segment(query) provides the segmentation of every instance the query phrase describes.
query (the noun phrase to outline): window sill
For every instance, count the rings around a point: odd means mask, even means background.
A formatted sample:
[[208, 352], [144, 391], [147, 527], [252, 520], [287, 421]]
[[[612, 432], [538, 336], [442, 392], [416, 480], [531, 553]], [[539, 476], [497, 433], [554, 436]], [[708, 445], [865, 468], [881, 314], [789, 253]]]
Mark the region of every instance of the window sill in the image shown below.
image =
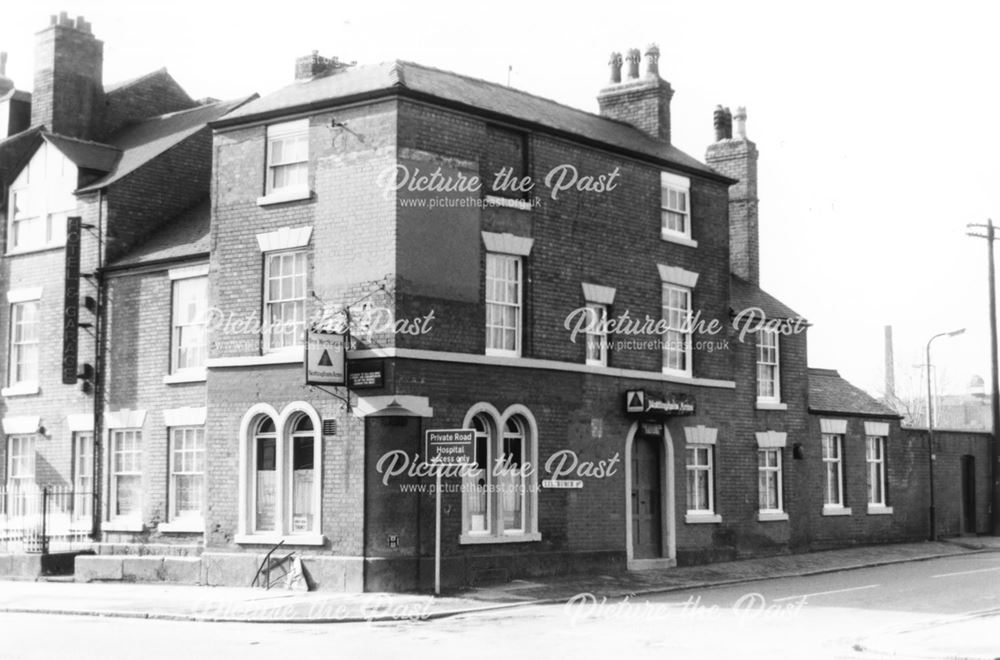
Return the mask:
[[203, 519], [199, 518], [183, 518], [170, 522], [165, 522], [158, 525], [157, 531], [161, 533], [205, 533], [205, 524]]
[[893, 507], [889, 506], [877, 505], [868, 505], [867, 510], [867, 515], [892, 515], [894, 512]]
[[671, 376], [678, 378], [692, 379], [694, 377], [690, 371], [682, 371], [671, 369], [666, 368], [662, 368], [660, 372], [664, 375]]
[[180, 371], [163, 376], [163, 384], [175, 384], [199, 382], [206, 382], [206, 369], [193, 369], [186, 371]]
[[142, 520], [132, 519], [115, 519], [117, 520], [106, 521], [102, 522], [101, 531], [120, 532], [140, 532], [144, 531], [144, 526]]
[[685, 516], [685, 523], [690, 524], [714, 524], [721, 523], [722, 519], [721, 515], [704, 512], [692, 513], [688, 512]]
[[278, 191], [270, 193], [262, 197], [257, 198], [256, 202], [258, 206], [265, 206], [295, 201], [300, 201], [312, 198], [312, 191], [305, 187]]
[[532, 202], [522, 199], [511, 198], [495, 195], [486, 195], [485, 200], [488, 205], [498, 206], [520, 210], [529, 211], [532, 209]]
[[787, 410], [787, 404], [783, 403], [767, 401], [756, 401], [756, 410], [762, 410], [783, 411]]
[[824, 506], [822, 513], [823, 516], [852, 516], [852, 508], [840, 506]]
[[234, 538], [235, 543], [243, 545], [266, 545], [273, 546], [283, 541], [286, 546], [321, 546], [326, 544], [326, 537], [322, 534], [281, 535], [269, 534], [237, 534]]
[[773, 512], [758, 512], [757, 517], [758, 522], [787, 521], [790, 519], [787, 513], [775, 511]]
[[698, 248], [698, 242], [687, 236], [661, 231], [661, 240], [694, 248]]
[[283, 364], [301, 364], [304, 359], [304, 351], [302, 347], [297, 347], [292, 349], [261, 355], [256, 355], [221, 358], [210, 358], [207, 362], [207, 368], [246, 367]]
[[39, 394], [40, 389], [37, 383], [33, 382], [29, 383], [23, 383], [0, 389], [0, 396], [7, 397], [11, 397], [33, 395]]
[[586, 366], [599, 367], [608, 367], [606, 361], [585, 360]]
[[485, 351], [485, 355], [493, 357], [499, 357], [518, 358], [522, 357], [519, 351], [510, 351], [498, 349], [493, 349], [487, 348]]
[[6, 251], [5, 256], [16, 256], [37, 253], [65, 248], [65, 243], [59, 243], [50, 245], [21, 248], [12, 248]]
[[538, 532], [530, 532], [532, 533], [506, 535], [500, 536], [488, 534], [461, 534], [459, 540], [460, 545], [487, 544], [520, 543], [541, 541], [541, 534]]

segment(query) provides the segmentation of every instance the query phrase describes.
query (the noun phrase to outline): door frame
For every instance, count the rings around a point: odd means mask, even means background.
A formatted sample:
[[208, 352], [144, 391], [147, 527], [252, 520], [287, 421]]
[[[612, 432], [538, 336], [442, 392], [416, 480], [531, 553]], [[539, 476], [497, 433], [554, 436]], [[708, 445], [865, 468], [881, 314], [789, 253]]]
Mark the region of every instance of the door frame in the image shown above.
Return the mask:
[[660, 480], [661, 507], [661, 558], [637, 559], [634, 556], [632, 518], [632, 464], [631, 460], [634, 441], [641, 423], [637, 421], [632, 423], [627, 434], [625, 444], [625, 506], [627, 570], [646, 570], [668, 568], [676, 565], [676, 526], [674, 480], [674, 451], [672, 437], [666, 425], [661, 423], [663, 448], [661, 453]]

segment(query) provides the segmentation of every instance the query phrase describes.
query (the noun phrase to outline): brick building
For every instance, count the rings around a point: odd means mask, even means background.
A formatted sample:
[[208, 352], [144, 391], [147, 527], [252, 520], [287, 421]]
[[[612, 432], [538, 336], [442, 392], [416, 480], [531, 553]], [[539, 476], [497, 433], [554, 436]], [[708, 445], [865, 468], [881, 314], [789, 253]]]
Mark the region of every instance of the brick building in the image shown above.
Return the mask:
[[[3, 516], [8, 524], [37, 508], [39, 488], [51, 490], [49, 529], [80, 542], [92, 535], [95, 500], [103, 504], [98, 521], [106, 539], [119, 530], [143, 529], [132, 520], [164, 520], [165, 505], [154, 498], [157, 482], [147, 470], [166, 450], [166, 440], [151, 432], [141, 440], [121, 428], [144, 425], [141, 415], [133, 413], [136, 396], [161, 406], [173, 400], [204, 407], [204, 376], [200, 392], [178, 392], [148, 389], [145, 382], [129, 377], [134, 368], [155, 361], [153, 351], [139, 342], [118, 341], [121, 331], [114, 314], [125, 313], [128, 304], [106, 305], [148, 285], [148, 270], [104, 283], [103, 270], [127, 253], [140, 260], [147, 239], [165, 226], [182, 226], [192, 214], [207, 218], [212, 136], [207, 124], [241, 103], [192, 100], [164, 69], [115, 85], [103, 85], [103, 45], [82, 17], [72, 20], [63, 13], [36, 35], [34, 85], [29, 95], [1, 77], [0, 174], [5, 249], [0, 266], [6, 301], [0, 308], [0, 335], [5, 357], [0, 368], [4, 476]], [[68, 305], [65, 286], [74, 279], [80, 326], [63, 332]], [[170, 315], [158, 309], [159, 318], [149, 319], [150, 337], [157, 337], [160, 323], [169, 335]], [[80, 279], [66, 276], [71, 254], [78, 254]], [[107, 329], [113, 335], [98, 356], [94, 339]], [[83, 230], [70, 228], [67, 235], [68, 218], [81, 217]], [[94, 369], [105, 366], [102, 380], [95, 380]], [[3, 542], [15, 545], [19, 539], [5, 534]], [[96, 426], [101, 442], [94, 443]], [[155, 374], [160, 380], [171, 371]]]
[[[901, 432], [898, 416], [832, 372], [807, 368], [807, 322], [759, 287], [757, 149], [747, 136], [745, 110], [714, 112], [715, 139], [702, 162], [670, 144], [672, 88], [659, 74], [658, 48], [613, 55], [597, 116], [503, 86], [403, 61], [358, 67], [313, 54], [297, 60], [293, 85], [245, 103], [202, 105], [169, 116], [189, 118], [170, 146], [125, 176], [115, 177], [133, 146], [169, 120], [128, 124], [85, 149], [45, 128], [34, 139], [110, 169], [74, 188], [85, 223], [105, 223], [105, 376], [101, 419], [87, 418], [87, 394], [42, 381], [37, 391], [3, 399], [7, 463], [21, 469], [21, 437], [31, 437], [47, 465], [69, 465], [74, 428], [53, 419], [96, 427], [104, 441], [100, 556], [76, 560], [90, 577], [249, 585], [266, 553], [278, 545], [298, 555], [315, 587], [342, 590], [407, 590], [432, 584], [435, 537], [434, 476], [423, 466], [425, 430], [472, 429], [474, 462], [442, 478], [442, 579], [451, 586], [559, 573], [653, 568], [927, 536], [927, 490], [917, 441]], [[346, 328], [346, 385], [307, 384], [307, 372], [323, 371], [325, 352], [305, 349], [307, 328]], [[8, 249], [3, 278], [23, 289], [56, 265], [30, 272]], [[986, 450], [979, 437], [940, 447], [945, 464]], [[65, 131], [118, 123], [136, 104]], [[169, 158], [186, 150], [197, 165], [190, 173]], [[985, 458], [970, 467], [984, 484]], [[38, 373], [57, 378], [55, 358]]]

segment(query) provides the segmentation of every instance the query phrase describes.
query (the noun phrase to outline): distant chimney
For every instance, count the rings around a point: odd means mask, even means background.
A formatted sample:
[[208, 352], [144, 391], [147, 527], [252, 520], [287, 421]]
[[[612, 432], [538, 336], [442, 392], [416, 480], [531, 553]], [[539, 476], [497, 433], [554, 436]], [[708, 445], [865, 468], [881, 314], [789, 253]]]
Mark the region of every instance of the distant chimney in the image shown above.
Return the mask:
[[14, 84], [12, 80], [6, 77], [6, 64], [8, 56], [6, 52], [0, 52], [0, 96], [4, 95], [12, 89], [14, 89]]
[[885, 356], [884, 354], [885, 386], [885, 401], [890, 405], [894, 405], [896, 401], [894, 374], [893, 330], [891, 324], [884, 327]]
[[43, 124], [52, 132], [73, 137], [88, 139], [95, 135], [101, 125], [104, 100], [103, 87], [103, 42], [93, 36], [90, 24], [82, 17], [72, 19], [64, 11], [58, 16], [52, 16], [49, 26], [36, 34], [34, 86], [32, 97], [31, 125]]
[[671, 85], [659, 76], [660, 49], [654, 44], [646, 49], [646, 74], [640, 79], [639, 70], [641, 54], [638, 48], [629, 49], [625, 58], [627, 76], [623, 81], [620, 71], [621, 59], [620, 53], [612, 53], [610, 65], [611, 69], [610, 83], [598, 95], [600, 114], [605, 117], [628, 123], [654, 137], [670, 143], [670, 103], [673, 93]]
[[738, 108], [736, 115], [737, 135], [733, 137], [733, 116], [729, 109], [718, 105], [712, 115], [716, 141], [707, 148], [706, 162], [720, 173], [737, 180], [729, 189], [730, 257], [730, 269], [732, 273], [754, 284], [759, 285], [759, 248], [757, 170], [758, 152], [755, 144], [746, 137], [746, 108]]
[[297, 58], [295, 68], [295, 80], [304, 80], [331, 74], [348, 67], [354, 65], [354, 63], [343, 63], [339, 61], [337, 57], [328, 57], [320, 56], [318, 51], [314, 50], [308, 55]]

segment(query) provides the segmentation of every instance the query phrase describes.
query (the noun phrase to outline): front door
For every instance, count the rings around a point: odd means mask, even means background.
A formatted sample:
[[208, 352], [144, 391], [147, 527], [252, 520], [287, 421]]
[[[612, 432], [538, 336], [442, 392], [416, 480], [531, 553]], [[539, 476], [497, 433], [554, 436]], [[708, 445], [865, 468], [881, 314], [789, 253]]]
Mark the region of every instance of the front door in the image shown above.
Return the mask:
[[633, 541], [633, 556], [637, 559], [662, 558], [661, 473], [661, 437], [640, 436], [635, 438], [632, 455], [632, 485], [631, 502]]
[[965, 455], [961, 459], [962, 499], [962, 534], [976, 534], [976, 509], [975, 486], [975, 458], [970, 455]]

